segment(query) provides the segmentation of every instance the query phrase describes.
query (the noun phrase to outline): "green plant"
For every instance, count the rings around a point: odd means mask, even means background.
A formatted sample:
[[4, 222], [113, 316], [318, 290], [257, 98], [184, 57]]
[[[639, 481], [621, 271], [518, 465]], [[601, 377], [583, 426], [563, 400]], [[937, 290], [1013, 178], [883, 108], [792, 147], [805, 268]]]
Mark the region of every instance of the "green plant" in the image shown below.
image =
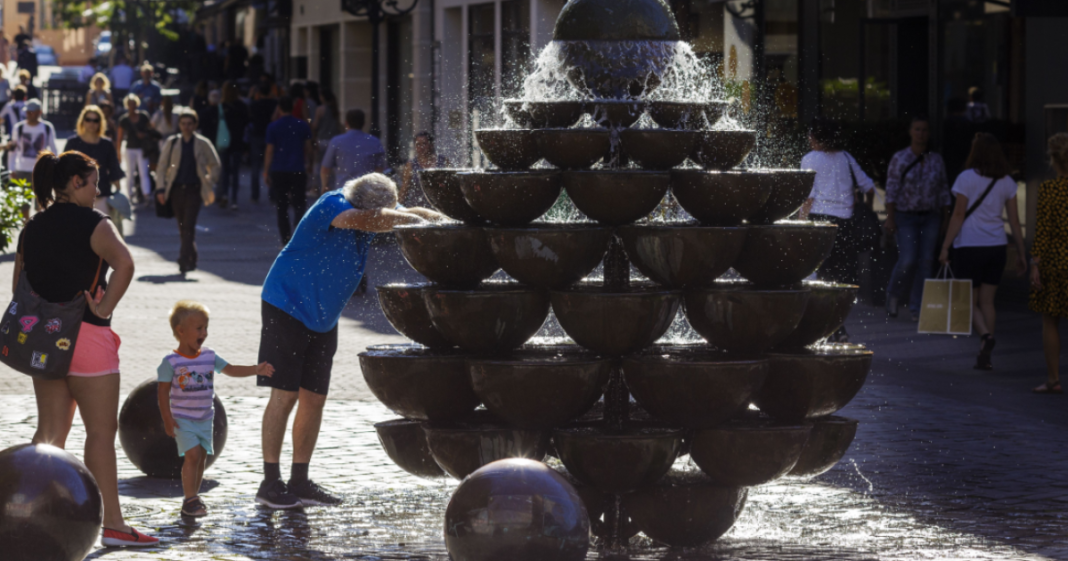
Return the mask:
[[10, 180], [5, 188], [1, 190], [0, 199], [0, 252], [7, 252], [14, 239], [14, 233], [23, 227], [24, 221], [22, 210], [30, 205], [34, 197], [28, 180]]

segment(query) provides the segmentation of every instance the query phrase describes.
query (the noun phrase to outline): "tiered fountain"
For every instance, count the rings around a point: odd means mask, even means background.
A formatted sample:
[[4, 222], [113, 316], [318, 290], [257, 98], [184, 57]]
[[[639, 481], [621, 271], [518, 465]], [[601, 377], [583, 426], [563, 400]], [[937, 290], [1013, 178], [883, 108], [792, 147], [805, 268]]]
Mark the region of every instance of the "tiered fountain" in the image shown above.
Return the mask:
[[[788, 475], [809, 476], [827, 471], [842, 457], [855, 435], [857, 421], [830, 416], [856, 396], [868, 373], [872, 354], [859, 346], [819, 345], [843, 323], [855, 299], [856, 287], [803, 281], [830, 254], [835, 226], [784, 220], [799, 208], [811, 190], [814, 174], [805, 171], [738, 169], [754, 146], [756, 132], [730, 129], [720, 120], [727, 104], [687, 82], [686, 59], [692, 56], [663, 0], [571, 0], [564, 8], [523, 99], [506, 101], [507, 128], [475, 131], [481, 149], [495, 170], [425, 170], [421, 180], [429, 201], [457, 223], [409, 226], [396, 230], [404, 256], [431, 284], [379, 286], [379, 299], [391, 324], [418, 344], [371, 348], [360, 356], [364, 377], [377, 398], [404, 418], [376, 425], [384, 449], [401, 468], [417, 476], [463, 478], [496, 459], [557, 457], [585, 503], [596, 544], [617, 552], [638, 532], [670, 546], [695, 546], [715, 540], [730, 528], [742, 510], [748, 488]], [[703, 341], [664, 339], [680, 308]], [[572, 206], [579, 219], [565, 223], [540, 220], [554, 205]], [[551, 315], [567, 337], [533, 339]], [[672, 469], [686, 453], [700, 470]], [[603, 261], [603, 275], [592, 274]]]

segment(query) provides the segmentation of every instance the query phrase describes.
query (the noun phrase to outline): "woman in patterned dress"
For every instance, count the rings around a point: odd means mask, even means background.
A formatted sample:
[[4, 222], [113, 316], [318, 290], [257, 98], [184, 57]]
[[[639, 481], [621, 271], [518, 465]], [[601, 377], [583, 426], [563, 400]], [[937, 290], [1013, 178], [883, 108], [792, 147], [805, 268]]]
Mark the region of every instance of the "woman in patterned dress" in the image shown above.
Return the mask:
[[1063, 394], [1059, 373], [1060, 342], [1059, 333], [1059, 320], [1068, 316], [1068, 133], [1059, 133], [1050, 138], [1048, 143], [1049, 155], [1058, 178], [1041, 183], [1038, 194], [1035, 237], [1032, 249], [1032, 260], [1030, 308], [1043, 315], [1043, 343], [1047, 366], [1047, 381], [1032, 390], [1036, 393], [1051, 394]]

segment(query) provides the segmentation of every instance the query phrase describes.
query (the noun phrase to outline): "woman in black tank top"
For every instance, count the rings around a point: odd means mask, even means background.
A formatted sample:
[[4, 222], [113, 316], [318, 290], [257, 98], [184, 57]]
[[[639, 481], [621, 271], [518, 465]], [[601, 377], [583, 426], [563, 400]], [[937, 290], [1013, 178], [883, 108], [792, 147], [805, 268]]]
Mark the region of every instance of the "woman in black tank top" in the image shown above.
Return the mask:
[[[134, 265], [129, 250], [106, 215], [93, 208], [98, 192], [97, 162], [79, 152], [69, 151], [58, 156], [46, 151], [37, 160], [33, 173], [33, 188], [40, 206], [45, 209], [30, 220], [20, 236], [13, 283], [17, 283], [24, 269], [31, 288], [49, 302], [68, 302], [83, 292], [87, 298], [87, 309], [75, 344], [69, 375], [63, 380], [33, 380], [38, 410], [38, 425], [33, 442], [64, 447], [76, 406], [80, 411], [86, 430], [84, 461], [98, 483], [104, 503], [104, 545], [152, 545], [159, 542], [125, 525], [118, 499], [115, 445], [119, 396], [118, 337], [110, 329], [110, 317], [133, 279]], [[99, 268], [100, 275], [96, 294], [88, 295]], [[107, 278], [109, 267], [114, 272]]]

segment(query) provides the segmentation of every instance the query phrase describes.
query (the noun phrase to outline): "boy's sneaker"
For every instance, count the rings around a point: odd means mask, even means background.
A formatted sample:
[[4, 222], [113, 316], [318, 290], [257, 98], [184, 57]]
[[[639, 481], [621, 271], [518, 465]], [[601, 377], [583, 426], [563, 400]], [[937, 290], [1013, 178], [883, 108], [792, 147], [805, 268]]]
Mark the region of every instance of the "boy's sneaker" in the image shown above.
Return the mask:
[[302, 505], [301, 500], [289, 490], [286, 484], [280, 480], [264, 480], [261, 484], [255, 498], [256, 502], [273, 509], [289, 509], [300, 508]]
[[103, 528], [101, 540], [101, 544], [106, 547], [151, 547], [159, 544], [159, 539], [151, 536], [148, 536], [131, 527], [132, 533], [105, 528]]
[[319, 485], [309, 479], [301, 482], [290, 482], [289, 487], [291, 493], [298, 497], [301, 503], [306, 506], [319, 505], [338, 505], [342, 503], [342, 499], [330, 493]]

